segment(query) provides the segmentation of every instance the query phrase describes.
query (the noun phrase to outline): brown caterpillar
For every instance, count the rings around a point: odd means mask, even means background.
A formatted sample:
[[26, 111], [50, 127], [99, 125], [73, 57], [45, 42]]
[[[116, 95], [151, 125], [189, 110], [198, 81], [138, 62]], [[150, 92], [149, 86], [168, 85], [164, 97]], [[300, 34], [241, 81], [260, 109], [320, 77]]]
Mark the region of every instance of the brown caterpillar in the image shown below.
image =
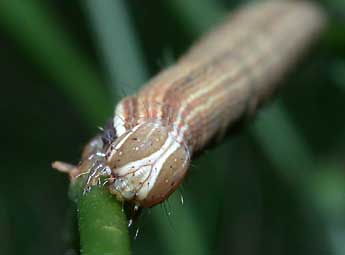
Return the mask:
[[85, 190], [89, 190], [94, 185], [100, 184], [105, 177], [104, 184], [108, 185], [110, 192], [122, 201], [128, 201], [143, 207], [150, 207], [164, 201], [181, 183], [187, 171], [191, 158], [212, 141], [221, 137], [232, 125], [248, 115], [252, 115], [255, 111], [275, 90], [275, 85], [293, 65], [320, 32], [325, 20], [323, 12], [312, 3], [301, 1], [267, 1], [246, 6], [234, 13], [217, 29], [208, 34], [174, 65], [163, 71], [155, 77], [135, 95], [124, 98], [116, 107], [114, 118], [102, 134], [93, 139], [85, 148], [80, 165], [76, 167], [62, 162], [55, 162], [54, 167], [62, 171], [68, 171], [73, 179], [80, 174], [88, 174]]

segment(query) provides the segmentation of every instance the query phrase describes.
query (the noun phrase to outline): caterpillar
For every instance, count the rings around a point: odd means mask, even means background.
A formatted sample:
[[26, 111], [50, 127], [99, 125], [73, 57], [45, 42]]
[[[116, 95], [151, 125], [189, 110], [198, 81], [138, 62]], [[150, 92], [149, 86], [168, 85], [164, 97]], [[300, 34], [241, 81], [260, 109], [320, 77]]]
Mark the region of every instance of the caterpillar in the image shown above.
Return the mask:
[[319, 34], [325, 22], [325, 17], [322, 11], [312, 3], [304, 1], [266, 1], [249, 4], [236, 11], [217, 28], [206, 35], [172, 66], [163, 71], [151, 80], [135, 95], [126, 97], [117, 104], [113, 118], [100, 134], [89, 142], [83, 151], [81, 163], [77, 166], [61, 162], [54, 162], [52, 166], [61, 171], [69, 172], [72, 181], [82, 174], [87, 174], [85, 192], [100, 184], [107, 185], [109, 191], [121, 201], [127, 201], [139, 207], [151, 207], [163, 201], [176, 190], [186, 175], [191, 159], [209, 144], [222, 138], [232, 126], [253, 114], [274, 92], [278, 83], [293, 66]]

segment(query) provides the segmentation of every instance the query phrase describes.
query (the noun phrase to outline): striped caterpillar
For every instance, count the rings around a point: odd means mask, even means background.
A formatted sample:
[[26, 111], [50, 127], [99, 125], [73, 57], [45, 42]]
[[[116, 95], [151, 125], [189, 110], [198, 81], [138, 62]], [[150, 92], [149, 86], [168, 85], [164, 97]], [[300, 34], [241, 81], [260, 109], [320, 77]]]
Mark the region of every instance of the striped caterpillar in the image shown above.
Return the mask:
[[80, 165], [76, 166], [61, 162], [56, 162], [52, 165], [59, 170], [69, 172], [72, 180], [82, 174], [87, 174], [85, 192], [95, 185], [104, 184], [119, 200], [133, 203], [137, 206], [150, 207], [162, 202], [177, 189], [186, 174], [191, 158], [211, 142], [223, 137], [229, 128], [243, 119], [254, 114], [255, 110], [275, 91], [275, 85], [294, 64], [321, 30], [324, 23], [323, 13], [311, 3], [302, 1], [267, 1], [246, 6], [231, 15], [224, 24], [207, 35], [174, 65], [166, 69], [155, 77], [135, 95], [124, 98], [116, 106], [114, 117], [102, 134], [97, 136], [85, 147]]

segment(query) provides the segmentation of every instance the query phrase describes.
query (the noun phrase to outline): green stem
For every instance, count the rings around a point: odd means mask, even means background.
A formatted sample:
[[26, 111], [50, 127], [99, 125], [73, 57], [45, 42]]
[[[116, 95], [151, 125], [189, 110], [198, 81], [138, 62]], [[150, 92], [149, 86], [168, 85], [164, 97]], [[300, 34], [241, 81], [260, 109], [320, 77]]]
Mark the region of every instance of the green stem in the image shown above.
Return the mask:
[[117, 254], [124, 255], [130, 254], [130, 244], [126, 217], [122, 209], [122, 204], [103, 187], [94, 187], [90, 192], [85, 195], [82, 195], [85, 178], [80, 178], [70, 187], [69, 196], [77, 204], [78, 208], [81, 253], [85, 255], [93, 255], [104, 254], [113, 255]]
[[130, 244], [128, 236], [128, 230], [125, 216], [121, 210], [121, 203], [117, 201], [115, 197], [110, 194], [106, 188], [95, 187], [85, 196], [81, 198], [78, 205], [79, 209], [79, 228], [80, 232], [81, 252], [86, 255], [93, 255], [106, 254], [110, 255], [121, 254], [121, 255], [130, 254]]

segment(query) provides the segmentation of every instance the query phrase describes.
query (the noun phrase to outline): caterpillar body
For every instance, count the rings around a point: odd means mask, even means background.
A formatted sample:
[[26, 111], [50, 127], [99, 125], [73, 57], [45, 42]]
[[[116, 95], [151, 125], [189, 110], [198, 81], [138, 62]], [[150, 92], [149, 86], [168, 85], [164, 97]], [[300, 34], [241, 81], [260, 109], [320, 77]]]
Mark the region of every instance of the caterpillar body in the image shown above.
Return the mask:
[[140, 207], [151, 207], [165, 200], [179, 185], [186, 174], [191, 158], [212, 141], [221, 138], [232, 125], [254, 112], [275, 90], [275, 85], [293, 65], [319, 33], [324, 23], [324, 16], [321, 10], [312, 3], [301, 1], [268, 1], [248, 5], [234, 13], [217, 29], [208, 34], [174, 65], [166, 69], [154, 78], [135, 95], [124, 98], [116, 106], [114, 117], [102, 134], [96, 137], [85, 147], [81, 163], [77, 167], [61, 162], [55, 162], [54, 167], [62, 171], [68, 171], [73, 179], [84, 173], [88, 174], [85, 191], [103, 182], [119, 200], [131, 202]]

